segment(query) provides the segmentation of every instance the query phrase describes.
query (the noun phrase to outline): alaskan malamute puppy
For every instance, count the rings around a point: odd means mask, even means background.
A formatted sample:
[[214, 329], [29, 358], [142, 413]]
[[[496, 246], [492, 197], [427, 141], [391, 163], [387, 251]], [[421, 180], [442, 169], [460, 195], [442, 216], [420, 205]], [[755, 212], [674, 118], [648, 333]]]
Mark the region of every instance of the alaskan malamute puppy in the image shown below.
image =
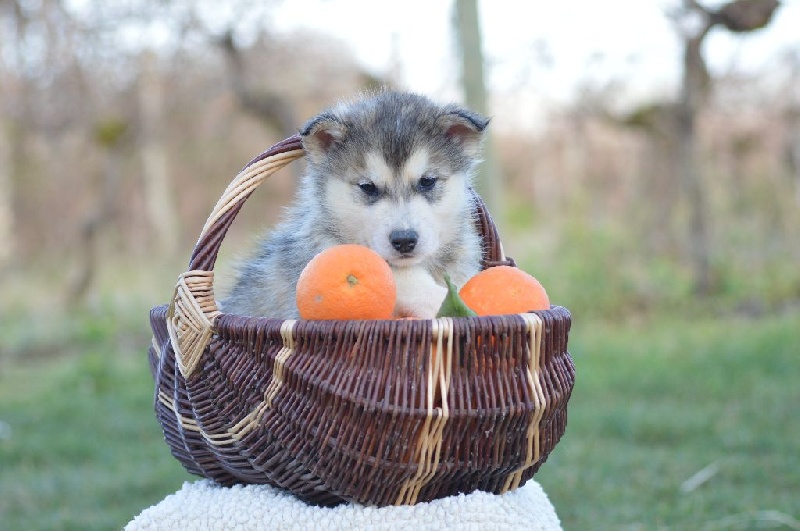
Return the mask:
[[472, 173], [479, 160], [483, 132], [489, 120], [455, 105], [439, 106], [423, 96], [387, 90], [351, 103], [343, 103], [311, 119], [300, 131], [309, 164], [297, 196], [284, 221], [261, 241], [254, 256], [241, 264], [232, 291], [221, 307], [224, 312], [286, 319], [299, 317], [295, 301], [296, 282], [304, 266], [319, 252], [334, 245], [352, 243], [368, 246], [388, 261], [396, 278], [398, 294], [395, 316], [435, 317], [446, 292], [443, 276], [447, 273], [459, 288], [480, 269], [481, 242], [474, 224], [474, 207], [468, 192]]

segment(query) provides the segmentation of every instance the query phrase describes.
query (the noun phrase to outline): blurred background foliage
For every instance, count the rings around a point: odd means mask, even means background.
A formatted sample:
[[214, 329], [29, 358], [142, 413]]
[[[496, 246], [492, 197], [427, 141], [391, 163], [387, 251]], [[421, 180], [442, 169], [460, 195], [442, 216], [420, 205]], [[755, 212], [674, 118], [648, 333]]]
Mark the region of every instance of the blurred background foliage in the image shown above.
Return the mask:
[[[344, 43], [323, 31], [275, 31], [274, 14], [282, 2], [146, 0], [119, 2], [48, 0], [0, 1], [0, 470], [0, 520], [14, 523], [9, 529], [118, 527], [139, 510], [178, 488], [182, 472], [166, 451], [150, 411], [151, 387], [144, 354], [149, 342], [147, 310], [167, 301], [209, 211], [229, 180], [247, 161], [332, 103], [382, 86], [410, 89], [397, 62], [380, 71], [364, 67]], [[557, 465], [543, 467], [543, 483], [571, 528], [598, 522], [599, 507], [616, 503], [608, 528], [676, 526], [701, 519], [743, 529], [759, 518], [797, 529], [798, 502], [774, 496], [769, 478], [751, 479], [765, 500], [779, 499], [775, 514], [756, 503], [746, 517], [729, 519], [737, 498], [752, 492], [731, 490], [726, 503], [715, 501], [653, 512], [654, 498], [637, 505], [628, 491], [609, 499], [591, 498], [606, 481], [624, 482], [627, 468], [587, 455], [586, 442], [599, 435], [631, 445], [646, 463], [650, 444], [664, 433], [647, 434], [647, 405], [662, 409], [658, 396], [644, 385], [621, 402], [615, 365], [631, 363], [630, 379], [664, 364], [664, 393], [684, 394], [687, 384], [679, 371], [696, 367], [713, 374], [713, 359], [739, 353], [722, 363], [732, 385], [712, 389], [706, 413], [685, 417], [674, 409], [656, 414], [679, 434], [668, 440], [685, 460], [715, 442], [707, 440], [680, 446], [682, 427], [701, 425], [741, 398], [764, 357], [774, 356], [791, 367], [763, 372], [771, 409], [759, 430], [784, 430], [796, 443], [774, 443], [776, 452], [796, 453], [800, 427], [785, 411], [800, 398], [793, 389], [800, 339], [800, 49], [776, 49], [757, 70], [709, 71], [702, 46], [707, 35], [723, 31], [737, 38], [769, 29], [783, 14], [774, 0], [743, 0], [703, 4], [678, 0], [665, 4], [664, 17], [674, 26], [682, 75], [669, 95], [625, 105], [619, 99], [632, 77], [588, 75], [607, 68], [602, 54], [592, 58], [572, 100], [545, 108], [541, 127], [524, 129], [494, 120], [479, 185], [500, 228], [506, 251], [546, 286], [554, 303], [569, 307], [575, 320], [572, 342], [579, 374], [570, 429], [554, 455]], [[444, 92], [491, 116], [500, 96], [489, 91], [476, 2], [452, 1], [452, 61], [455, 83]], [[266, 182], [244, 208], [219, 257], [218, 291], [230, 283], [231, 263], [249, 247], [254, 235], [275, 222], [293, 195], [302, 162]], [[778, 468], [780, 490], [800, 490], [798, 464]], [[600, 475], [580, 495], [560, 485], [559, 470], [576, 485], [586, 469]], [[549, 60], [540, 47], [532, 48], [524, 78]], [[655, 482], [670, 460], [663, 454], [644, 473]], [[726, 330], [736, 329], [749, 350], [726, 341]], [[688, 336], [675, 344], [672, 331], [689, 327]], [[742, 420], [719, 428], [733, 438]], [[591, 414], [600, 402], [611, 404], [599, 417]], [[652, 346], [652, 359], [640, 352], [643, 343]], [[97, 430], [111, 442], [101, 445]]]
[[[152, 268], [188, 254], [212, 202], [239, 168], [263, 148], [293, 133], [304, 120], [337, 101], [380, 86], [404, 88], [400, 66], [389, 64], [383, 72], [367, 71], [344, 44], [321, 32], [272, 32], [270, 15], [281, 2], [233, 2], [221, 12], [208, 3], [139, 1], [120, 4], [42, 0], [4, 2], [2, 9], [2, 120], [0, 134], [0, 257], [4, 279], [46, 275], [59, 302], [70, 308], [90, 300], [104, 272], [138, 260]], [[735, 69], [712, 79], [697, 43], [709, 32], [746, 32], [715, 11], [690, 2], [666, 11], [683, 46], [684, 80], [670, 97], [620, 106], [627, 79], [579, 80], [575, 101], [547, 109], [543, 127], [535, 131], [516, 129], [495, 119], [480, 187], [507, 239], [509, 255], [530, 253], [530, 267], [559, 285], [553, 296], [578, 311], [599, 314], [651, 311], [682, 300], [692, 307], [695, 294], [718, 301], [735, 311], [770, 311], [796, 305], [800, 295], [800, 93], [800, 58], [796, 49], [779, 50], [764, 60], [765, 70], [749, 74]], [[465, 72], [455, 89], [470, 106], [492, 115], [492, 98], [486, 88], [480, 39], [468, 38], [479, 30], [477, 16], [455, 16], [473, 2], [454, 2], [454, 70]], [[275, 221], [292, 194], [299, 166], [272, 180], [241, 215], [230, 248]], [[156, 46], [144, 38], [156, 21], [171, 36]], [[684, 31], [681, 20], [704, 15], [704, 27]], [[741, 15], [757, 31], [768, 31], [768, 16], [752, 21]], [[722, 5], [751, 4], [776, 8], [776, 2], [751, 0]], [[603, 70], [603, 56], [596, 56], [585, 71]], [[554, 257], [564, 268], [556, 272], [547, 257]], [[46, 271], [48, 264], [58, 264], [58, 273]], [[533, 53], [530, 62], [545, 61]], [[591, 281], [595, 272], [605, 281]]]

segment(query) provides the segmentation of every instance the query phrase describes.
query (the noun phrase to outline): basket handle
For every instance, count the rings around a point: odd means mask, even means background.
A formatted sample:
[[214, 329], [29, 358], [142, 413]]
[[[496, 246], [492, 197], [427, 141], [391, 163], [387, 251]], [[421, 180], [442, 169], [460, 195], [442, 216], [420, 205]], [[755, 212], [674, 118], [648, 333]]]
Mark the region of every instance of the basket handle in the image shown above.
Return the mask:
[[254, 158], [238, 173], [225, 190], [206, 221], [192, 254], [189, 265], [189, 270], [199, 270], [212, 271], [223, 239], [239, 211], [255, 189], [268, 177], [289, 163], [305, 155], [299, 135], [294, 135], [269, 148]]

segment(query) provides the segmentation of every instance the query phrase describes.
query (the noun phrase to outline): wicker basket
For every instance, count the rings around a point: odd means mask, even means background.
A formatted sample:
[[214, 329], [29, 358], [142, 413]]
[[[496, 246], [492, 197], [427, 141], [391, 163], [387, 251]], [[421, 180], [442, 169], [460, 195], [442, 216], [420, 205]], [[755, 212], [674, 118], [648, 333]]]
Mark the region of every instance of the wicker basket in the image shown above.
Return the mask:
[[[171, 305], [153, 308], [150, 321], [155, 335], [148, 356], [156, 385], [155, 410], [171, 452], [191, 472], [222, 484], [263, 483], [284, 488], [310, 503], [331, 506], [348, 500], [370, 505], [412, 504], [477, 489], [499, 494], [524, 484], [536, 472], [565, 431], [568, 400], [574, 383], [574, 367], [567, 349], [570, 313], [561, 307], [524, 314], [487, 317], [381, 321], [299, 321], [238, 316], [218, 312], [213, 290], [213, 268], [222, 239], [246, 199], [265, 178], [305, 153], [297, 135], [275, 145], [251, 161], [230, 184], [209, 217], [191, 257], [189, 270], [180, 276]], [[494, 224], [476, 194], [477, 221], [485, 244], [484, 267], [514, 263], [504, 257]]]

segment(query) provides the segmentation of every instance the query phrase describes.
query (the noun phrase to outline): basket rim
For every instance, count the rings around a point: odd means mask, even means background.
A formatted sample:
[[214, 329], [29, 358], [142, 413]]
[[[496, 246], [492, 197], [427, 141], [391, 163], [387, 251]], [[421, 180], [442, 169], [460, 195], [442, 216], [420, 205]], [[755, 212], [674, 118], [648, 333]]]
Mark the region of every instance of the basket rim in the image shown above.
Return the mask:
[[360, 323], [364, 322], [375, 323], [412, 323], [438, 321], [445, 319], [463, 322], [471, 321], [479, 323], [498, 318], [516, 316], [523, 314], [550, 314], [553, 312], [565, 312], [570, 315], [569, 311], [566, 307], [551, 304], [550, 308], [546, 309], [504, 314], [481, 315], [475, 316], [450, 316], [430, 318], [399, 318], [377, 319], [287, 319], [271, 317], [253, 316], [222, 311], [218, 314], [218, 320], [225, 316], [229, 318], [239, 318], [261, 322], [282, 322], [289, 321], [309, 323], [313, 322], [318, 323]]
[[[290, 319], [260, 316], [255, 316], [222, 311], [218, 312], [215, 323], [222, 319], [238, 319], [261, 326], [275, 325], [279, 326], [286, 321], [292, 321], [296, 323], [305, 323], [306, 327], [315, 325], [308, 323], [317, 323], [321, 326], [330, 326], [342, 323], [350, 323], [354, 324], [361, 323], [395, 323], [407, 325], [437, 321], [447, 319], [457, 322], [487, 323], [498, 318], [517, 316], [528, 314], [565, 316], [571, 319], [571, 312], [566, 306], [551, 304], [550, 308], [516, 313], [469, 316], [453, 316], [429, 318], [400, 318], [378, 319]], [[151, 312], [170, 307], [168, 302], [151, 307]]]

